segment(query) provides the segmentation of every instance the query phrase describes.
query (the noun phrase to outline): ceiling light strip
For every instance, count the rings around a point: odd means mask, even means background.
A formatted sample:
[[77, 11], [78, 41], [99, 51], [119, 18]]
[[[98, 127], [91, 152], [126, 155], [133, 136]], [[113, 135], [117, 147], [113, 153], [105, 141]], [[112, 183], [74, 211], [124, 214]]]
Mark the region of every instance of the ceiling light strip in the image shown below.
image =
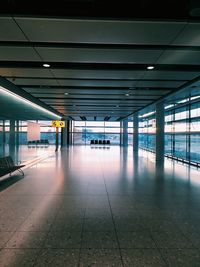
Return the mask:
[[32, 102], [31, 101], [24, 98], [23, 97], [16, 94], [8, 90], [1, 86], [0, 87], [0, 92], [8, 96], [10, 96], [25, 103], [26, 104], [27, 104], [37, 109], [47, 113], [56, 117], [60, 119], [62, 117], [44, 108], [39, 105]]

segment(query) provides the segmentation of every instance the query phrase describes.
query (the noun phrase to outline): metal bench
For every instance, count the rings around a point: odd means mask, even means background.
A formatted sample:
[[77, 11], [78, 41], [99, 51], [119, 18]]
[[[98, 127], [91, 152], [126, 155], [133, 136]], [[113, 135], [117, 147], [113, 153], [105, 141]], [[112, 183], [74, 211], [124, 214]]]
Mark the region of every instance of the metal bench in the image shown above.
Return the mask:
[[0, 158], [0, 176], [7, 175], [5, 174], [10, 174], [11, 177], [12, 172], [16, 171], [17, 169], [24, 177], [24, 173], [22, 169], [20, 169], [26, 165], [15, 165], [13, 160], [11, 156], [6, 156], [8, 157], [4, 157]]

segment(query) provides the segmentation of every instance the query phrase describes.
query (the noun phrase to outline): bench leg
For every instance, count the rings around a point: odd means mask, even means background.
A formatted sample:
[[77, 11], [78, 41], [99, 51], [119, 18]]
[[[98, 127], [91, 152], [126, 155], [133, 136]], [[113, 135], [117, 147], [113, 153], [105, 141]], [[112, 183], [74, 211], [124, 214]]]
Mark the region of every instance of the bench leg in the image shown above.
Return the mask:
[[24, 177], [24, 173], [23, 170], [19, 169], [18, 170]]

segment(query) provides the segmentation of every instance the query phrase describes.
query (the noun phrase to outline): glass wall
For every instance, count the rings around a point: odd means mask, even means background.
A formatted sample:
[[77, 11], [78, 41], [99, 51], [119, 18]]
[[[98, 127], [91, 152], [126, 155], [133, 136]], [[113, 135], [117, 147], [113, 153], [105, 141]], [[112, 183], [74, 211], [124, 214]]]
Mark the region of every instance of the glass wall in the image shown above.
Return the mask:
[[[55, 141], [56, 129], [51, 126], [52, 122], [50, 121], [38, 121], [38, 122], [40, 125], [40, 139], [47, 139], [49, 142], [49, 144], [55, 144]], [[15, 134], [16, 132], [15, 139], [16, 137], [15, 143], [21, 145], [27, 145], [27, 121], [15, 121]], [[9, 144], [10, 134], [10, 121], [8, 120], [0, 120], [0, 149], [2, 150], [3, 147]]]
[[[197, 95], [193, 95], [181, 98], [181, 100], [171, 100], [168, 104], [166, 101], [165, 110], [165, 154], [171, 157], [181, 159], [189, 163], [200, 163], [200, 96], [196, 94]], [[155, 134], [156, 128], [155, 115], [155, 111], [152, 107], [152, 111], [139, 116], [139, 147], [150, 150], [155, 151]]]
[[[94, 121], [73, 121], [72, 130], [72, 136], [73, 144], [78, 145], [83, 144], [81, 145], [85, 145], [90, 144], [91, 140], [110, 140], [111, 145], [120, 145], [120, 122]], [[128, 123], [128, 129], [129, 145], [132, 145], [133, 141], [133, 122], [131, 121], [129, 122]]]
[[155, 117], [155, 111], [152, 111], [152, 112], [142, 115], [139, 116], [139, 146], [142, 148], [155, 151], [155, 134], [156, 130]]
[[[183, 101], [182, 99], [181, 103], [177, 103], [172, 107], [168, 110], [166, 110], [165, 125], [165, 130], [166, 134], [170, 137], [165, 144], [165, 153], [172, 156], [182, 158], [190, 162], [200, 162], [200, 103], [197, 97], [190, 97]], [[166, 117], [169, 117], [167, 122]]]

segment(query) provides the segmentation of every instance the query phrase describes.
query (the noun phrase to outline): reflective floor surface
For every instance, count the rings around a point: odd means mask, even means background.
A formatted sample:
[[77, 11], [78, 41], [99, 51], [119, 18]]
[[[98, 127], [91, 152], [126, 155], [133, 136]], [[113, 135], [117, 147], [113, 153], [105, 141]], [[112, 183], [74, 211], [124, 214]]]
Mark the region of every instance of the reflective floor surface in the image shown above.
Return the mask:
[[119, 267], [124, 266], [139, 267], [186, 266], [193, 267], [200, 266], [200, 171], [170, 160], [166, 160], [164, 169], [155, 167], [154, 155], [140, 150], [139, 156], [133, 155], [132, 148], [104, 147], [74, 146], [58, 153], [25, 170], [25, 177], [0, 192], [0, 266], [18, 267], [45, 266], [53, 267], [64, 266], [69, 267], [96, 266], [100, 267], [113, 266]]
[[25, 163], [45, 155], [48, 155], [55, 151], [55, 147], [54, 145], [50, 145], [47, 147], [43, 146], [33, 147], [28, 147], [27, 145], [11, 146], [6, 145], [4, 146], [0, 146], [0, 157], [11, 156], [16, 164], [20, 162], [21, 163]]

